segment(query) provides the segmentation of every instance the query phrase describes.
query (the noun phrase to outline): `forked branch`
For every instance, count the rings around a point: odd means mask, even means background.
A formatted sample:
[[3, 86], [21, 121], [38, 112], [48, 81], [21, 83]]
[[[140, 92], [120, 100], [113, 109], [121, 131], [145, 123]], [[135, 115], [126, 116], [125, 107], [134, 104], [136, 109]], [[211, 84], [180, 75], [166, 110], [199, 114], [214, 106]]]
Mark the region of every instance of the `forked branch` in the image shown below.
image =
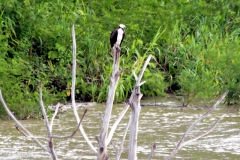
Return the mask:
[[185, 146], [189, 143], [203, 137], [204, 136], [208, 134], [213, 131], [219, 122], [229, 113], [231, 113], [229, 112], [233, 109], [231, 107], [227, 112], [220, 116], [217, 120], [208, 130], [203, 133], [202, 133], [199, 135], [193, 138], [186, 141], [180, 145], [179, 149], [180, 149]]
[[146, 82], [141, 82], [144, 72], [151, 59], [152, 55], [149, 55], [147, 59], [144, 64], [144, 65], [139, 73], [138, 78], [134, 72], [133, 73], [134, 76], [136, 81], [136, 84], [132, 92], [131, 96], [129, 100], [129, 103], [131, 107], [131, 119], [130, 117], [131, 123], [130, 128], [129, 145], [129, 149], [128, 160], [137, 160], [137, 146], [138, 128], [138, 123], [141, 109], [140, 102], [142, 95], [140, 91], [140, 86]]
[[[1, 90], [0, 91], [0, 101], [2, 102], [3, 106], [7, 113], [13, 120], [16, 124], [16, 129], [25, 136], [32, 139], [35, 142], [45, 151], [51, 155], [51, 159], [54, 160], [58, 159], [57, 158], [54, 150], [53, 143], [53, 138], [69, 138], [75, 135], [87, 111], [88, 110], [85, 110], [81, 119], [76, 129], [70, 135], [64, 136], [53, 136], [52, 133], [52, 127], [54, 118], [56, 115], [59, 107], [59, 103], [57, 106], [54, 114], [51, 120], [51, 123], [49, 124], [44, 105], [42, 98], [42, 85], [40, 82], [39, 87], [40, 94], [39, 95], [41, 108], [45, 123], [48, 133], [48, 138], [38, 137], [35, 136], [30, 133], [15, 117], [11, 112], [7, 106], [3, 98]], [[40, 138], [48, 141], [48, 147], [46, 147], [36, 138]]]
[[49, 151], [47, 147], [43, 146], [43, 144], [36, 139], [38, 138], [36, 138], [18, 121], [9, 109], [6, 104], [3, 98], [1, 90], [0, 91], [0, 99], [3, 105], [3, 106], [7, 113], [16, 124], [19, 128], [21, 128], [23, 134], [28, 136], [29, 137], [35, 142], [45, 151], [49, 153]]
[[[169, 157], [166, 158], [166, 160], [168, 160], [172, 158], [177, 152], [182, 146], [183, 148], [183, 144], [187, 135], [197, 124], [198, 123], [207, 116], [218, 106], [219, 106], [219, 105], [227, 95], [229, 91], [226, 91], [217, 101], [206, 113], [199, 117], [196, 121], [191, 124], [187, 130], [183, 135], [181, 139], [176, 147], [169, 156]], [[224, 117], [223, 115], [222, 118]], [[220, 119], [221, 121], [221, 116]], [[213, 127], [214, 129], [214, 124]], [[209, 133], [208, 131], [207, 133]], [[206, 135], [205, 133], [204, 135]]]

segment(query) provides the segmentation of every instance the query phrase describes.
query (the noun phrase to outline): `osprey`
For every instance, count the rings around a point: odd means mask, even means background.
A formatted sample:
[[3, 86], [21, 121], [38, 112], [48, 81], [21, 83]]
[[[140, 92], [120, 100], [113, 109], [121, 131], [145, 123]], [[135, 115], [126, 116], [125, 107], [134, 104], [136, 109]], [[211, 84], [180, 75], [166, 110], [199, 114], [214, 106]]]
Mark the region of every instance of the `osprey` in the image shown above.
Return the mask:
[[118, 28], [113, 31], [112, 32], [110, 36], [110, 41], [111, 47], [112, 49], [115, 44], [119, 47], [120, 47], [123, 40], [125, 36], [125, 27], [126, 29], [125, 25], [121, 24], [120, 24]]

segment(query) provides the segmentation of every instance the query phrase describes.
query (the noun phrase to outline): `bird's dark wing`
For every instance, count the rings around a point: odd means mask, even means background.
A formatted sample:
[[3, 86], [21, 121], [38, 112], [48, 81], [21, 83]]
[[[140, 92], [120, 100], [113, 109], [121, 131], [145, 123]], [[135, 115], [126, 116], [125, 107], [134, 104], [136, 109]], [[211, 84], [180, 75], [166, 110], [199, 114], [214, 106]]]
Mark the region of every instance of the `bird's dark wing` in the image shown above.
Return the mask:
[[110, 42], [112, 48], [117, 40], [118, 30], [116, 29], [111, 33], [110, 38]]
[[120, 47], [125, 37], [125, 33], [124, 31], [123, 35], [120, 45]]

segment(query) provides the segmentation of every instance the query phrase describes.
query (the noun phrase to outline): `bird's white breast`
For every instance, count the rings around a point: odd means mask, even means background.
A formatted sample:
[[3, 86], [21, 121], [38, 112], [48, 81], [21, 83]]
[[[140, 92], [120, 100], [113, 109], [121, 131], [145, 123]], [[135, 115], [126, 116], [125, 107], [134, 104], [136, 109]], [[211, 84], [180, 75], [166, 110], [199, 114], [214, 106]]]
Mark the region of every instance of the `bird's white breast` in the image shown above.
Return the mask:
[[124, 33], [122, 29], [120, 28], [119, 27], [118, 32], [116, 44], [119, 46], [120, 46], [123, 36], [123, 32]]

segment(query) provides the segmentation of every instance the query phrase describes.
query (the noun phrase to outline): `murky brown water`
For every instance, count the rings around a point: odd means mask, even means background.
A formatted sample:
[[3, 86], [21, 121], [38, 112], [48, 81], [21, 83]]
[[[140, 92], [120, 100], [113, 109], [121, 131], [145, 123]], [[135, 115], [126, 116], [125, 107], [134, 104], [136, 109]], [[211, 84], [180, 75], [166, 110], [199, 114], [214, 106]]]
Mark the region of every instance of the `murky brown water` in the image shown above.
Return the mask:
[[[202, 110], [186, 109], [182, 111], [178, 108], [174, 107], [143, 107], [140, 117], [139, 126], [138, 149], [138, 159], [147, 159], [151, 145], [154, 141], [157, 145], [157, 149], [154, 156], [154, 159], [162, 159], [171, 152], [188, 126], [198, 117], [203, 114], [207, 110]], [[206, 136], [182, 148], [176, 155], [176, 159], [230, 159], [240, 159], [240, 114], [236, 111], [230, 114], [222, 120], [213, 132]], [[0, 121], [0, 160], [26, 160], [32, 159], [36, 160], [45, 159], [49, 159], [49, 155], [47, 154], [33, 142], [16, 131], [13, 121]], [[59, 159], [97, 159], [85, 142], [79, 131], [74, 137], [69, 139], [55, 140], [55, 147], [56, 153]], [[103, 112], [104, 108], [104, 104], [99, 104], [95, 106], [88, 108], [88, 112], [83, 122], [84, 128], [90, 139], [96, 147], [98, 146], [95, 137], [99, 136], [101, 123], [99, 113]], [[70, 133], [77, 126], [71, 109], [68, 113], [59, 115], [59, 119], [56, 119], [53, 127], [53, 133], [59, 135], [64, 135]], [[226, 111], [226, 108], [222, 107], [215, 110], [208, 118], [203, 120], [189, 135], [190, 138], [202, 131], [209, 128], [209, 124], [213, 124], [218, 117]], [[47, 134], [46, 129], [42, 120], [28, 120], [24, 121], [20, 121], [35, 135], [40, 136], [46, 136]], [[120, 124], [118, 129], [114, 136], [113, 142], [117, 145], [120, 141], [128, 119], [129, 111]], [[111, 123], [113, 123], [118, 114], [125, 105], [119, 104], [114, 106]], [[168, 99], [157, 99], [157, 101], [167, 101], [168, 104], [177, 104], [172, 99]], [[110, 146], [109, 150], [112, 158], [114, 158], [114, 149]], [[148, 99], [147, 101], [142, 101], [145, 103], [152, 102], [156, 99]], [[122, 159], [127, 159], [127, 153], [123, 153]], [[83, 110], [81, 109], [77, 111], [81, 115]]]

